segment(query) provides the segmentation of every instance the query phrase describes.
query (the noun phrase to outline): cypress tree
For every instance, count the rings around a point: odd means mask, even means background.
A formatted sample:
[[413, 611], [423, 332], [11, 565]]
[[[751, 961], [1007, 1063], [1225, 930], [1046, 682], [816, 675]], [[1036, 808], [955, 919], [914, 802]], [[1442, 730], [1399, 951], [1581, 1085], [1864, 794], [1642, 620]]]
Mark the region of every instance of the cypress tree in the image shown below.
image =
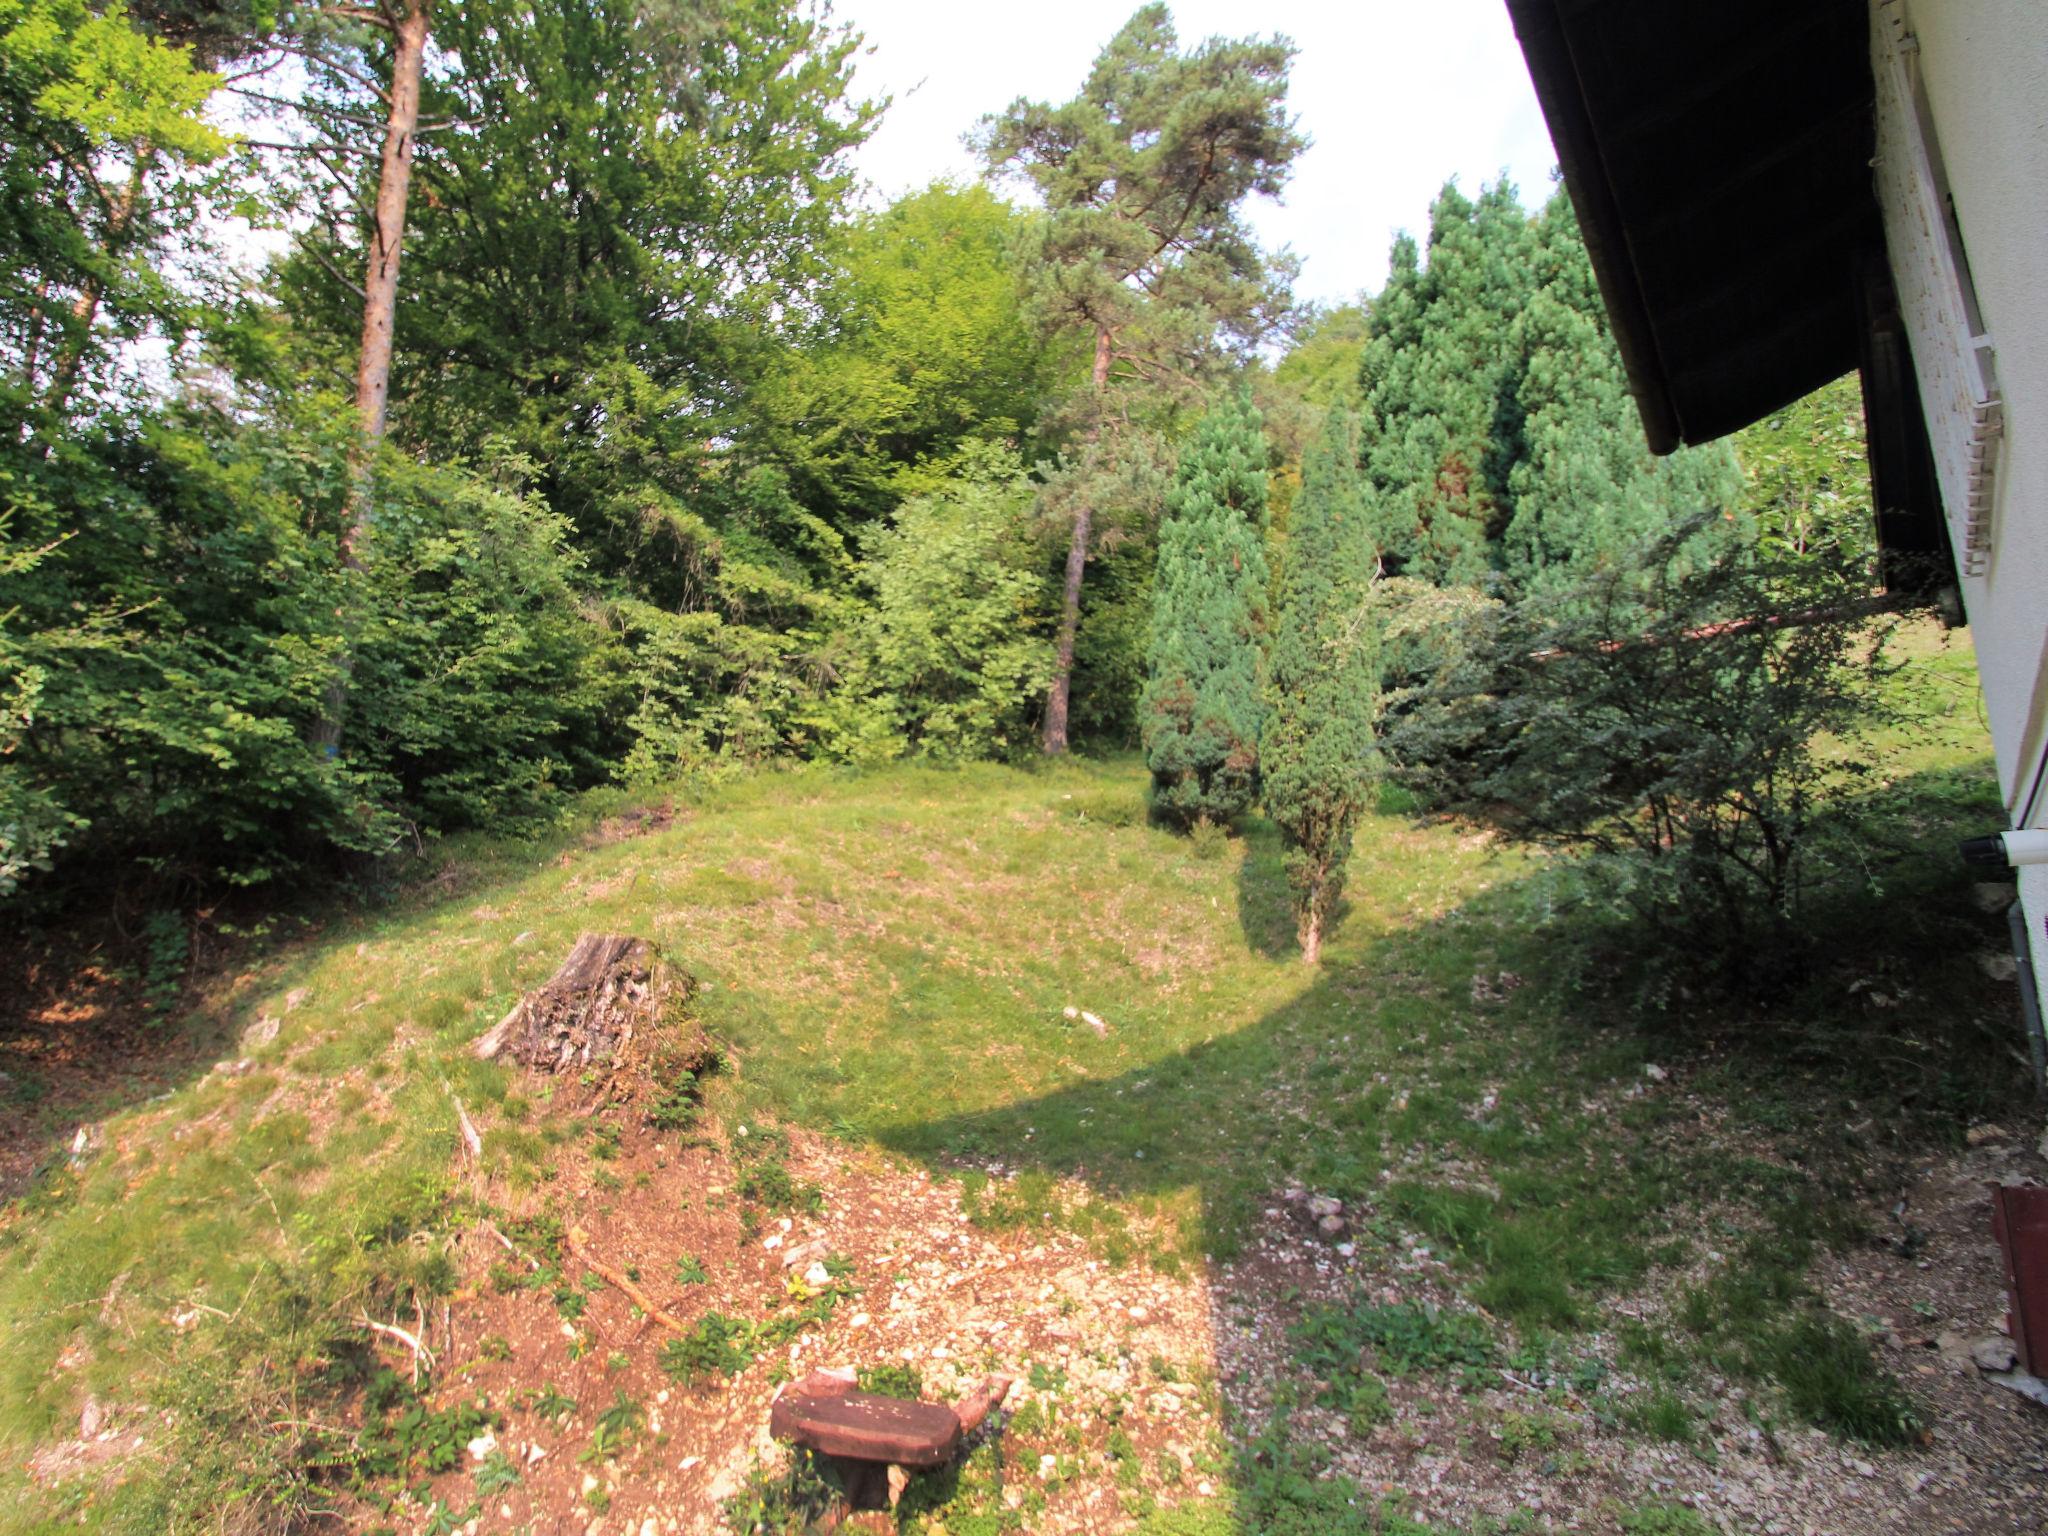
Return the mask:
[[1317, 963], [1325, 926], [1340, 893], [1355, 827], [1373, 787], [1376, 770], [1374, 739], [1380, 684], [1377, 632], [1359, 613], [1379, 563], [1370, 530], [1369, 495], [1355, 458], [1354, 425], [1347, 412], [1330, 410], [1322, 437], [1304, 458], [1302, 489], [1294, 502], [1270, 662], [1270, 707], [1260, 748], [1266, 810], [1281, 829], [1303, 960]]
[[1233, 391], [1204, 418], [1180, 464], [1160, 538], [1141, 725], [1156, 814], [1182, 825], [1230, 819], [1248, 807], [1256, 793], [1260, 713], [1259, 647], [1266, 625], [1267, 566], [1264, 553], [1268, 465], [1263, 423], [1245, 391]]

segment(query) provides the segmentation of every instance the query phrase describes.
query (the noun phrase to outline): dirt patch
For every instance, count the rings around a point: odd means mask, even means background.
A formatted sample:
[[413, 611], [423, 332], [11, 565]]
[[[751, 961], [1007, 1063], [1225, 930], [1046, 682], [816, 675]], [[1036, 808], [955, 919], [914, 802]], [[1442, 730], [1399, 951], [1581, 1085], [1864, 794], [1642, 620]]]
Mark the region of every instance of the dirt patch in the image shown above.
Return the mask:
[[[1312, 1308], [1364, 1301], [1459, 1308], [1457, 1273], [1419, 1237], [1347, 1251], [1340, 1234], [1321, 1233], [1300, 1191], [1276, 1196], [1266, 1209], [1267, 1230], [1216, 1278], [1212, 1327], [1226, 1403], [1237, 1433], [1256, 1437], [1290, 1401], [1289, 1436], [1318, 1444], [1334, 1470], [1401, 1502], [1417, 1517], [1460, 1530], [1529, 1512], [1573, 1530], [1617, 1532], [1619, 1511], [1649, 1499], [1689, 1506], [1717, 1530], [1773, 1536], [1915, 1536], [1929, 1532], [1988, 1533], [2048, 1530], [2048, 1411], [1987, 1380], [1971, 1357], [1971, 1342], [2000, 1336], [2006, 1324], [2002, 1271], [1989, 1228], [1988, 1182], [2048, 1182], [2048, 1161], [2016, 1135], [1925, 1163], [1905, 1190], [1870, 1198], [1871, 1244], [1824, 1259], [1813, 1278], [1835, 1311], [1874, 1330], [1879, 1357], [1907, 1388], [1927, 1431], [1922, 1446], [1888, 1452], [1856, 1446], [1799, 1425], [1760, 1429], [1742, 1386], [1715, 1382], [1720, 1404], [1691, 1445], [1665, 1444], [1621, 1426], [1583, 1395], [1515, 1368], [1487, 1372], [1488, 1385], [1461, 1391], [1442, 1378], [1393, 1380], [1382, 1422], [1363, 1431], [1314, 1399], [1317, 1383], [1299, 1368], [1290, 1331]], [[1571, 1342], [1597, 1363], [1608, 1403], [1628, 1404], [1654, 1387], [1623, 1368], [1615, 1338], [1595, 1333]], [[1646, 1316], [1669, 1304], [1679, 1277], [1658, 1276], [1642, 1291]]]
[[666, 799], [657, 805], [634, 808], [606, 818], [584, 835], [580, 844], [585, 848], [601, 847], [667, 830], [678, 818], [673, 801]]
[[[491, 1440], [520, 1477], [488, 1498], [484, 1525], [531, 1523], [537, 1531], [698, 1532], [720, 1529], [720, 1509], [760, 1465], [782, 1457], [766, 1429], [777, 1386], [816, 1367], [912, 1367], [927, 1397], [951, 1402], [992, 1369], [1017, 1377], [1008, 1408], [981, 1433], [988, 1504], [1021, 1513], [1031, 1531], [1112, 1531], [1127, 1527], [1135, 1503], [1219, 1494], [1217, 1416], [1206, 1292], [1197, 1280], [1105, 1265], [1074, 1236], [978, 1230], [962, 1211], [957, 1185], [821, 1140], [793, 1137], [784, 1164], [794, 1179], [817, 1190], [816, 1208], [750, 1217], [736, 1187], [743, 1171], [722, 1144], [680, 1145], [675, 1137], [638, 1126], [625, 1131], [615, 1156], [572, 1172], [537, 1210], [567, 1213], [591, 1255], [634, 1279], [655, 1305], [689, 1328], [711, 1313], [768, 1325], [830, 1298], [818, 1317], [732, 1375], [686, 1384], [661, 1366], [672, 1335], [568, 1256], [558, 1282], [530, 1283], [531, 1270], [481, 1227], [466, 1240], [469, 1273], [438, 1334], [441, 1379], [505, 1415]], [[473, 1465], [437, 1479], [434, 1493], [458, 1512], [472, 1500]], [[600, 1417], [625, 1402], [632, 1425], [617, 1443], [599, 1444]], [[914, 1481], [907, 1498], [934, 1498]]]

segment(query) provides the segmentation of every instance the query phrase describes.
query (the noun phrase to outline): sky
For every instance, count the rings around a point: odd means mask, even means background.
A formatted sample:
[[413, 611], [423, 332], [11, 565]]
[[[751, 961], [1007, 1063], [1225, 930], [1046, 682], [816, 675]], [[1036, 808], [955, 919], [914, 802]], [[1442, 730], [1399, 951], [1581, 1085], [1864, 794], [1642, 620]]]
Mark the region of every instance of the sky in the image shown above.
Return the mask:
[[[1171, 6], [1183, 47], [1211, 35], [1284, 34], [1300, 49], [1290, 72], [1289, 106], [1313, 144], [1298, 160], [1288, 191], [1278, 203], [1255, 198], [1246, 211], [1268, 249], [1290, 246], [1303, 260], [1296, 296], [1336, 304], [1382, 285], [1391, 237], [1402, 228], [1421, 233], [1430, 201], [1447, 178], [1471, 193], [1506, 172], [1529, 205], [1549, 196], [1554, 155], [1502, 0], [1271, 0], [1256, 6], [1219, 0], [1178, 0]], [[980, 118], [1022, 96], [1057, 103], [1073, 96], [1094, 58], [1138, 1], [1035, 0], [1004, 7], [950, 0], [836, 0], [833, 15], [864, 33], [869, 48], [857, 64], [856, 91], [895, 98], [881, 125], [856, 158], [873, 200], [884, 201], [943, 177], [972, 180], [979, 172], [961, 137]]]

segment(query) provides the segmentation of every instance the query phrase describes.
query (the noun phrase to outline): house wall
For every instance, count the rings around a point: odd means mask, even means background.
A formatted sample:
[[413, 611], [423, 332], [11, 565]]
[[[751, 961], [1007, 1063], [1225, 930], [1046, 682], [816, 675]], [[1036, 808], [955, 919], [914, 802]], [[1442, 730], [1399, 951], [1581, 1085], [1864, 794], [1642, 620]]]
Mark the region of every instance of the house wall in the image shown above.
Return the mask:
[[[2041, 0], [1877, 0], [1873, 7], [1873, 61], [1878, 75], [1879, 185], [1894, 273], [1911, 334], [1936, 458], [1966, 450], [1971, 425], [1958, 406], [1958, 371], [1970, 373], [1966, 317], [1929, 290], [1928, 232], [1908, 190], [1930, 191], [1927, 165], [1910, 161], [1914, 138], [1898, 115], [1911, 109], [1886, 88], [1886, 71], [1902, 58], [1918, 73], [1921, 128], [1929, 124], [1953, 204], [1983, 336], [1989, 340], [2003, 425], [1993, 444], [1988, 498], [1990, 544], [1975, 575], [1959, 543], [1963, 597], [1973, 636], [2002, 791], [2014, 825], [2048, 826], [2048, 549], [2048, 5]], [[2036, 972], [2048, 997], [2048, 865], [2021, 870], [2021, 894], [2029, 912]], [[1943, 477], [1953, 529], [1960, 514], [1951, 472]]]

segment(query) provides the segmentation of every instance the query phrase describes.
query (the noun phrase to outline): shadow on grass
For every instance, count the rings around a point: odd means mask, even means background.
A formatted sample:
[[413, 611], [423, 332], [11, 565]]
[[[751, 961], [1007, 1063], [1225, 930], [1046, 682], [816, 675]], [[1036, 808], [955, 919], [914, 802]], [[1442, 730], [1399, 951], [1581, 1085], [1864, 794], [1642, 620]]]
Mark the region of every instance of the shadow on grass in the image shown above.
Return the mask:
[[[1059, 1180], [1077, 1181], [1087, 1195], [1064, 1215], [1116, 1256], [1145, 1247], [1117, 1207], [1177, 1214], [1184, 1230], [1167, 1261], [1229, 1260], [1262, 1225], [1283, 1184], [1306, 1185], [1369, 1215], [1360, 1250], [1417, 1232], [1453, 1259], [1470, 1298], [1521, 1330], [1573, 1330], [1595, 1322], [1599, 1301], [1689, 1257], [1700, 1209], [1726, 1200], [1777, 1228], [1790, 1284], [1797, 1285], [1813, 1243], [1857, 1240], [1850, 1195], [1877, 1162], [1958, 1137], [1970, 1119], [2028, 1095], [2015, 1054], [2015, 989], [1987, 977], [1976, 956], [2003, 943], [2003, 918], [1978, 898], [1951, 851], [1986, 811], [1979, 771], [1916, 774], [1864, 803], [1860, 820], [1821, 827], [1815, 849], [1846, 876], [1811, 910], [1814, 965], [1802, 990], [1769, 1003], [1685, 997], [1658, 1011], [1583, 987], [1588, 967], [1635, 941], [1621, 979], [1657, 961], [1626, 928], [1532, 928], [1530, 881], [1500, 885], [1436, 920], [1372, 936], [1339, 929], [1328, 962], [1301, 993], [1249, 1026], [1115, 1076], [1082, 1079], [1009, 1105], [887, 1127], [880, 1140], [935, 1167], [965, 1171], [969, 1209], [990, 1225], [1033, 1225], [1061, 1206]], [[1277, 836], [1267, 823], [1250, 824], [1239, 880], [1239, 915], [1248, 941], [1268, 956], [1293, 950]], [[1696, 1135], [1697, 1096], [1725, 1103], [1735, 1134]], [[1686, 1088], [1644, 1088], [1649, 1061], [1682, 1069]], [[1878, 843], [1867, 836], [1872, 814], [1894, 830]]]

